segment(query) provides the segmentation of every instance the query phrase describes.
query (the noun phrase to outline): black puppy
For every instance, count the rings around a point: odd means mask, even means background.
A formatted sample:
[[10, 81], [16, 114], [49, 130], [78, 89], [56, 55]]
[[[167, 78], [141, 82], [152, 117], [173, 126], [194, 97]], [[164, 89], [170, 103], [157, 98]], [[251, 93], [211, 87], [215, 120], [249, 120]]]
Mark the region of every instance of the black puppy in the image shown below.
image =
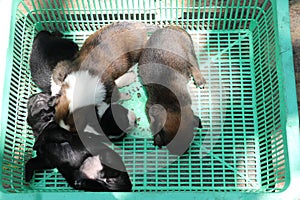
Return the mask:
[[[52, 82], [57, 82], [58, 79], [62, 82], [65, 77], [69, 72], [64, 71], [70, 69], [65, 69], [60, 67], [58, 71], [56, 72], [54, 77], [52, 77], [53, 71], [56, 66], [60, 61], [71, 60], [74, 58], [78, 51], [78, 45], [72, 41], [67, 39], [63, 39], [61, 34], [59, 32], [53, 33], [46, 31], [42, 31], [37, 34], [34, 40], [30, 57], [30, 67], [31, 73], [33, 80], [39, 88], [46, 92], [50, 92]], [[59, 85], [59, 82], [54, 84]]]
[[69, 185], [78, 190], [93, 191], [131, 191], [132, 185], [124, 164], [120, 156], [101, 142], [105, 141], [104, 137], [85, 132], [84, 135], [85, 146], [77, 133], [71, 133], [60, 127], [54, 120], [54, 104], [53, 98], [43, 92], [30, 98], [28, 105], [28, 122], [32, 127], [33, 131], [38, 137], [33, 148], [37, 153], [37, 157], [31, 159], [26, 163], [25, 170], [25, 181], [30, 181], [35, 170], [49, 169], [56, 168], [65, 178]]
[[30, 97], [28, 102], [27, 105], [28, 114], [27, 119], [28, 124], [32, 127], [33, 133], [37, 138], [41, 132], [42, 133], [45, 128], [53, 121], [55, 117], [55, 113], [53, 112], [53, 108], [48, 104], [56, 102], [55, 101], [55, 97], [50, 96], [50, 94], [46, 93], [40, 93]]

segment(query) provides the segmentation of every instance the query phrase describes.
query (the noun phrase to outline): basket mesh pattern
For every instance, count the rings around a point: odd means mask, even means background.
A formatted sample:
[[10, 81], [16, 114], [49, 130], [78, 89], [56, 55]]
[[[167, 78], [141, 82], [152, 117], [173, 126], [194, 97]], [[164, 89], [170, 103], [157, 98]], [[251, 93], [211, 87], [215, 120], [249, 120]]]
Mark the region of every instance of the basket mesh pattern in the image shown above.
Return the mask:
[[34, 140], [30, 128], [26, 122], [26, 106], [28, 98], [39, 91], [32, 81], [28, 65], [30, 52], [34, 36], [39, 30], [59, 30], [68, 38], [81, 45], [87, 37], [102, 26], [116, 21], [125, 20], [140, 21], [157, 24], [163, 26], [173, 24], [181, 26], [191, 33], [200, 67], [208, 83], [206, 89], [200, 90], [191, 86], [190, 90], [192, 95], [194, 112], [202, 119], [203, 129], [195, 130], [195, 139], [187, 154], [177, 158], [168, 154], [166, 149], [158, 149], [153, 146], [149, 126], [144, 111], [146, 97], [142, 86], [138, 81], [122, 89], [132, 95], [132, 99], [123, 104], [133, 110], [140, 120], [139, 127], [121, 142], [115, 143], [114, 148], [122, 156], [131, 177], [134, 191], [231, 191], [280, 192], [284, 187], [287, 175], [286, 160], [286, 144], [283, 120], [284, 115], [281, 111], [280, 104], [282, 99], [280, 91], [281, 85], [280, 79], [281, 75], [276, 63], [276, 24], [274, 20], [274, 6], [271, 1], [226, 1], [222, 0], [210, 1], [72, 1], [59, 0], [50, 3], [43, 0], [39, 1], [32, 1], [27, 4], [22, 1], [16, 11], [14, 39], [9, 96], [9, 104], [7, 105], [8, 119], [5, 131], [4, 144], [2, 155], [3, 162], [1, 180], [3, 187], [9, 192], [20, 192], [29, 190], [40, 191], [73, 191], [56, 169], [36, 172], [32, 183], [24, 183], [24, 163], [35, 154], [32, 150]]

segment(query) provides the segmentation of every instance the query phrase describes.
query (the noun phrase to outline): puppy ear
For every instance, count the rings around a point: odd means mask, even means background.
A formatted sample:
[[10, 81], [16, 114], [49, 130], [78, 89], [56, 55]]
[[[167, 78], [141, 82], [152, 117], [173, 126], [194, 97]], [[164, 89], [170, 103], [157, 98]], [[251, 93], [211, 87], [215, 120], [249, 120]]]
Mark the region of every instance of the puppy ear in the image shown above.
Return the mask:
[[163, 139], [164, 137], [166, 137], [161, 135], [165, 133], [164, 132], [162, 129], [160, 132], [155, 135], [154, 136], [154, 146], [158, 146], [160, 149], [164, 144], [165, 146], [165, 143]]
[[156, 117], [151, 116], [150, 128], [153, 134], [156, 134], [160, 132], [163, 127], [164, 123], [162, 122], [161, 121], [161, 120]]
[[153, 134], [155, 134], [159, 132], [163, 127], [167, 119], [167, 112], [164, 107], [158, 104], [154, 104], [156, 105], [152, 105], [149, 110], [148, 113], [150, 120], [150, 128]]

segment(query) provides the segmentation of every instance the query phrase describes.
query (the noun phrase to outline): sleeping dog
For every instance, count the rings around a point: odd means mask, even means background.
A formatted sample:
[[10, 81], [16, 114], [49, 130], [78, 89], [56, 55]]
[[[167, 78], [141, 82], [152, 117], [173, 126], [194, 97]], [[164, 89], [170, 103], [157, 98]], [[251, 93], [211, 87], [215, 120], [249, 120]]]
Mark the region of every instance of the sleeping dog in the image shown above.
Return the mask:
[[[64, 66], [60, 62], [64, 63], [67, 60], [72, 60], [76, 55], [78, 51], [78, 45], [72, 41], [67, 39], [63, 39], [61, 34], [59, 32], [51, 33], [47, 31], [40, 31], [34, 39], [29, 61], [32, 78], [33, 80], [39, 88], [46, 92], [50, 92], [51, 86], [55, 82], [57, 86], [63, 81], [65, 74], [70, 73], [65, 70], [70, 70], [69, 68], [64, 70], [60, 69], [58, 70], [54, 70], [57, 65]], [[60, 72], [64, 72], [63, 74]]]
[[154, 144], [159, 147], [166, 146], [172, 154], [183, 154], [193, 139], [193, 132], [195, 127], [201, 127], [201, 122], [199, 118], [195, 116], [191, 108], [191, 98], [187, 86], [190, 78], [193, 78], [195, 85], [202, 88], [206, 82], [199, 69], [191, 37], [187, 32], [180, 28], [175, 26], [171, 26], [166, 28], [160, 29], [154, 32], [148, 41], [139, 61], [139, 75], [145, 87], [148, 97], [146, 105], [146, 111], [150, 125], [151, 130], [154, 136]]
[[37, 156], [31, 159], [26, 163], [25, 170], [25, 179], [28, 183], [32, 178], [35, 170], [39, 170], [57, 168], [72, 188], [79, 190], [92, 191], [131, 191], [132, 185], [124, 164], [120, 156], [115, 152], [104, 144], [105, 137], [88, 133], [84, 133], [86, 147], [77, 133], [71, 133], [60, 127], [54, 120], [54, 100], [49, 94], [41, 93], [30, 98], [28, 105], [28, 123], [32, 128], [37, 138], [35, 143], [33, 149], [37, 151]]
[[[91, 105], [95, 105], [96, 113], [100, 119], [107, 109], [111, 106], [110, 104], [119, 100], [121, 96], [116, 87], [121, 85], [116, 85], [117, 79], [125, 74], [127, 80], [133, 82], [135, 78], [135, 74], [131, 73], [126, 76], [126, 72], [138, 61], [148, 38], [148, 34], [157, 29], [156, 26], [135, 22], [119, 22], [104, 27], [88, 37], [79, 52], [77, 57], [74, 61], [65, 63], [76, 70], [67, 76], [61, 88], [56, 107], [56, 120], [60, 125], [70, 131], [74, 131], [73, 111], [79, 108]], [[135, 117], [131, 114], [129, 118], [130, 124], [134, 123]], [[127, 113], [118, 112], [118, 115], [126, 116]], [[128, 98], [125, 94], [124, 98]]]

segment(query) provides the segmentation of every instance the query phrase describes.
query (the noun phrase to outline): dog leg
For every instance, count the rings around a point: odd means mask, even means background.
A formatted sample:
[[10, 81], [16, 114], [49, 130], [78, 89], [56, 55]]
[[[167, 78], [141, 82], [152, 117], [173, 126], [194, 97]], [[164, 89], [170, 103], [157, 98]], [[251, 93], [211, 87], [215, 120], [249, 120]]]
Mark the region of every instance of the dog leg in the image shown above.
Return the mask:
[[131, 99], [131, 95], [127, 93], [120, 93], [120, 101], [124, 101], [129, 100]]
[[202, 75], [198, 67], [193, 66], [192, 68], [191, 66], [191, 70], [192, 76], [194, 80], [195, 85], [200, 88], [204, 88], [206, 82], [205, 78]]
[[121, 88], [129, 85], [135, 81], [137, 76], [135, 72], [131, 71], [129, 72], [128, 72], [123, 75], [117, 79], [116, 78], [115, 82], [118, 88]]
[[51, 163], [44, 159], [40, 157], [36, 157], [31, 159], [26, 163], [25, 168], [25, 181], [28, 182], [32, 179], [35, 170], [51, 169], [54, 168]]

